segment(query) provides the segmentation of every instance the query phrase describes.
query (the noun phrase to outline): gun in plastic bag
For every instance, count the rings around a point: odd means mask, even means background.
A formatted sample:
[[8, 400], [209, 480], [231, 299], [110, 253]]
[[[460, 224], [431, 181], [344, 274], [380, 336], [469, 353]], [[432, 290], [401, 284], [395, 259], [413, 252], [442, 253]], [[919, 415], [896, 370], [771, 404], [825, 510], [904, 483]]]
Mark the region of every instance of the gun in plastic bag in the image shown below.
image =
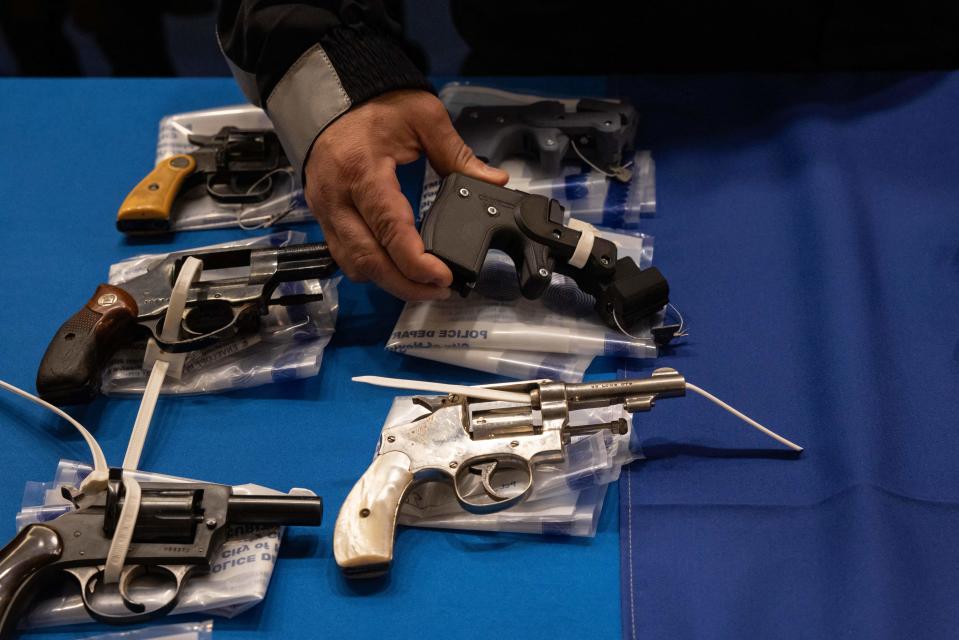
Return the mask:
[[629, 170], [623, 167], [624, 160], [632, 150], [639, 117], [634, 107], [624, 102], [589, 99], [580, 99], [570, 111], [561, 101], [547, 100], [519, 106], [475, 106], [463, 108], [453, 125], [475, 155], [492, 165], [498, 166], [509, 157], [518, 156], [532, 157], [550, 175], [557, 175], [564, 160], [577, 158], [585, 161], [621, 180], [629, 180]]
[[215, 201], [230, 204], [263, 202], [273, 193], [275, 171], [289, 170], [290, 163], [274, 131], [266, 129], [242, 129], [226, 125], [214, 136], [190, 135], [188, 141], [198, 147], [195, 151], [163, 159], [127, 196], [119, 208], [117, 219], [117, 230], [131, 234], [164, 233], [170, 231], [170, 216], [174, 202], [180, 193], [205, 182], [206, 193]]
[[507, 253], [514, 262], [522, 296], [535, 300], [545, 293], [554, 271], [571, 277], [583, 291], [594, 297], [596, 311], [608, 326], [625, 331], [660, 311], [669, 301], [669, 285], [656, 267], [641, 269], [632, 258], [617, 258], [617, 245], [593, 233], [588, 224], [575, 228], [564, 224], [564, 209], [557, 201], [543, 196], [497, 186], [453, 172], [444, 179], [433, 205], [425, 215], [421, 231], [426, 251], [440, 258], [453, 272], [453, 288], [466, 297], [475, 286], [489, 249], [498, 249]]
[[[322, 516], [322, 499], [313, 496], [265, 495], [234, 495], [231, 487], [215, 484], [168, 482], [142, 482], [139, 508], [124, 566], [118, 583], [106, 585], [103, 576], [111, 544], [127, 496], [121, 470], [113, 469], [107, 490], [98, 494], [92, 503], [46, 522], [30, 524], [19, 532], [0, 552], [0, 639], [12, 638], [18, 621], [39, 591], [67, 574], [79, 581], [84, 608], [95, 620], [113, 624], [130, 624], [163, 616], [175, 607], [184, 584], [195, 573], [208, 569], [226, 538], [228, 526], [240, 524], [271, 526], [319, 526]], [[136, 582], [147, 574], [163, 576], [171, 587], [165, 601], [151, 609], [138, 600], [133, 592]]]
[[[101, 284], [84, 307], [62, 325], [47, 348], [38, 372], [36, 384], [40, 397], [54, 404], [73, 404], [91, 401], [99, 389], [102, 367], [122, 344], [130, 344], [146, 331], [163, 350], [176, 353], [201, 349], [217, 341], [243, 334], [254, 333], [271, 306], [302, 304], [322, 299], [322, 293], [273, 296], [279, 284], [329, 277], [337, 268], [325, 243], [315, 243], [276, 248], [229, 248], [171, 253], [143, 274], [120, 285]], [[171, 342], [161, 340], [161, 331], [172, 289], [184, 261], [191, 256], [203, 261], [204, 274], [212, 276], [193, 283], [190, 288], [178, 340]], [[225, 271], [240, 269], [242, 276]], [[218, 270], [226, 276], [217, 277]]]
[[[488, 401], [455, 393], [438, 397], [418, 397], [413, 400], [429, 412], [414, 422], [383, 428], [373, 461], [350, 492], [339, 512], [334, 531], [334, 554], [337, 564], [348, 578], [368, 578], [385, 574], [391, 567], [398, 510], [406, 494], [419, 482], [442, 480], [451, 482], [460, 505], [470, 513], [491, 513], [517, 505], [533, 492], [533, 470], [536, 465], [563, 463], [572, 436], [606, 430], [621, 434], [628, 433], [628, 423], [621, 419], [609, 423], [569, 425], [569, 411], [621, 403], [627, 412], [650, 411], [658, 398], [685, 396], [686, 380], [674, 369], [660, 368], [648, 378], [573, 384], [544, 380], [493, 385], [477, 391], [505, 392], [512, 406], [490, 408]], [[483, 488], [479, 498], [466, 497], [477, 495], [476, 482]], [[510, 482], [497, 480], [505, 476]]]

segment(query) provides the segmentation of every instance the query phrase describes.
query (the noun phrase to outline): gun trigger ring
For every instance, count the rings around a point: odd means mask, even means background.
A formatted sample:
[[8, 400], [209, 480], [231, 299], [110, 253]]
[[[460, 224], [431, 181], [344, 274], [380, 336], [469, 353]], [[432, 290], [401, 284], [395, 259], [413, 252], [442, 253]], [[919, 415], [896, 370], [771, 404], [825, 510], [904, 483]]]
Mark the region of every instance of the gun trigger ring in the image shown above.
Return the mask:
[[475, 468], [471, 468], [471, 472], [475, 473], [479, 473], [484, 490], [488, 497], [496, 501], [502, 501], [508, 499], [496, 492], [491, 483], [491, 479], [497, 470], [498, 465], [498, 461], [494, 460], [490, 462], [480, 465], [478, 472]]
[[131, 611], [135, 613], [143, 613], [146, 609], [145, 605], [137, 601], [133, 600], [129, 593], [129, 586], [134, 579], [148, 572], [143, 565], [133, 565], [124, 568], [121, 573], [118, 583], [118, 592], [125, 606]]

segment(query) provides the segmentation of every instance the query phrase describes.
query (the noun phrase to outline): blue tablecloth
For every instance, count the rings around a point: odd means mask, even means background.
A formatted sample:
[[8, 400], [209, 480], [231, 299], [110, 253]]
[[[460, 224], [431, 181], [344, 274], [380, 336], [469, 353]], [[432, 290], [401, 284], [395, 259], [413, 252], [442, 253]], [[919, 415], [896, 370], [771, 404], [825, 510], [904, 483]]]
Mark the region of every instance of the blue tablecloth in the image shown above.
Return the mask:
[[[558, 92], [627, 94], [643, 112], [642, 135], [657, 156], [660, 215], [644, 229], [656, 236], [657, 259], [693, 329], [689, 343], [660, 360], [808, 447], [799, 461], [771, 457], [766, 440], [700, 399], [663, 401], [635, 422], [650, 460], [633, 466], [623, 486], [623, 590], [620, 586], [618, 513], [607, 507], [595, 540], [401, 530], [391, 580], [358, 588], [342, 580], [331, 557], [332, 524], [338, 507], [369, 458], [392, 392], [350, 383], [349, 376], [369, 372], [477, 383], [490, 377], [387, 353], [381, 349], [401, 304], [369, 286], [343, 284], [339, 328], [317, 379], [223, 395], [162, 400], [142, 467], [220, 482], [312, 487], [327, 500], [327, 523], [318, 531], [292, 529], [264, 604], [233, 620], [216, 620], [217, 637], [474, 637], [487, 633], [532, 637], [857, 637], [950, 636], [957, 625], [958, 562], [953, 540], [959, 518], [957, 451], [959, 224], [956, 220], [959, 76], [930, 76], [511, 81], [500, 86]], [[236, 102], [242, 97], [229, 80], [113, 81], [4, 81], [0, 82], [2, 246], [0, 378], [31, 389], [37, 364], [56, 327], [85, 301], [112, 261], [159, 247], [128, 243], [112, 228], [116, 209], [125, 192], [152, 166], [157, 120], [164, 114]], [[39, 410], [0, 396], [5, 481], [0, 487], [0, 535], [10, 536], [24, 480], [48, 478], [59, 457], [84, 458], [86, 450], [76, 434]], [[95, 431], [110, 461], [120, 461], [138, 403], [132, 399], [101, 399], [75, 414]], [[178, 249], [240, 237], [240, 231], [182, 233], [162, 248]], [[403, 170], [403, 189], [415, 200], [421, 167]], [[41, 636], [70, 638], [95, 632], [87, 626]]]
[[758, 450], [771, 442], [699, 398], [660, 402], [651, 414], [634, 420], [650, 460], [630, 467], [620, 487], [623, 546], [623, 619], [626, 638], [955, 638], [959, 624], [959, 464], [959, 79], [957, 75], [742, 78], [622, 82], [609, 90], [635, 98], [646, 118], [643, 129], [657, 156], [660, 217], [648, 226], [657, 239], [656, 258], [692, 328], [689, 344], [661, 360], [807, 448], [799, 460], [778, 459]]

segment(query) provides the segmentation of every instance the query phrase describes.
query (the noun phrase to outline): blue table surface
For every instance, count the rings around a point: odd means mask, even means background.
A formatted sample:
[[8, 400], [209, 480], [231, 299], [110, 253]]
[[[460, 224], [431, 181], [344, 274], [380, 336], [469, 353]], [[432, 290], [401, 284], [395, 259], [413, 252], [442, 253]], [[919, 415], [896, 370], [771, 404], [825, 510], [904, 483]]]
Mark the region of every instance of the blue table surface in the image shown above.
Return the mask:
[[[956, 628], [957, 558], [954, 527], [918, 539], [931, 550], [920, 558], [903, 552], [909, 533], [907, 510], [888, 526], [883, 504], [857, 500], [857, 490], [876, 490], [893, 499], [936, 505], [956, 523], [959, 380], [959, 223], [955, 214], [959, 193], [959, 75], [497, 79], [499, 87], [568, 94], [629, 95], [643, 114], [640, 146], [652, 148], [657, 161], [659, 214], [642, 228], [656, 237], [656, 257], [693, 329], [690, 342], [659, 359], [808, 448], [798, 461], [756, 455], [768, 442], [700, 400], [664, 401], [636, 425], [652, 460], [632, 466], [633, 544], [626, 609], [621, 609], [619, 516], [614, 486], [594, 540], [401, 529], [391, 579], [355, 587], [340, 576], [331, 555], [332, 522], [345, 495], [368, 463], [392, 392], [349, 382], [352, 375], [372, 373], [478, 384], [491, 376], [386, 353], [382, 347], [402, 304], [369, 285], [342, 284], [338, 328], [317, 378], [220, 395], [161, 400], [141, 467], [216, 482], [309, 487], [325, 498], [327, 513], [322, 529], [291, 529], [264, 603], [233, 620], [216, 619], [216, 637], [473, 637], [490, 633], [526, 637], [617, 637], [623, 634], [638, 637], [766, 637], [788, 629], [799, 638], [807, 614], [819, 638], [849, 599], [858, 613], [862, 599], [877, 596], [880, 623], [911, 614], [929, 615], [936, 629]], [[0, 204], [0, 307], [9, 310], [0, 326], [0, 378], [32, 390], [37, 365], [56, 327], [85, 302], [112, 262], [138, 253], [182, 249], [245, 236], [238, 230], [182, 233], [161, 245], [127, 242], [112, 226], [124, 193], [153, 165], [157, 121], [164, 115], [242, 101], [231, 80], [0, 80]], [[0, 535], [11, 536], [24, 481], [49, 479], [58, 458], [85, 459], [87, 450], [75, 433], [41, 410], [2, 395], [4, 483], [0, 484]], [[138, 401], [101, 398], [74, 414], [94, 431], [110, 461], [120, 462]], [[808, 511], [836, 503], [834, 527], [853, 532], [838, 541], [789, 525], [753, 524], [749, 510], [773, 505]], [[887, 562], [816, 573], [858, 545]], [[747, 514], [713, 536], [708, 516], [725, 508]], [[423, 165], [402, 168], [403, 189], [415, 203]], [[69, 638], [92, 634], [103, 627], [87, 626], [27, 636]], [[903, 601], [887, 603], [885, 584], [904, 578]], [[753, 593], [732, 611], [720, 607], [724, 593]], [[731, 553], [762, 557], [761, 570]], [[841, 577], [822, 592], [816, 579]], [[603, 360], [591, 370], [594, 374], [617, 363]], [[923, 629], [923, 620], [894, 629]], [[719, 541], [750, 541], [735, 548]]]

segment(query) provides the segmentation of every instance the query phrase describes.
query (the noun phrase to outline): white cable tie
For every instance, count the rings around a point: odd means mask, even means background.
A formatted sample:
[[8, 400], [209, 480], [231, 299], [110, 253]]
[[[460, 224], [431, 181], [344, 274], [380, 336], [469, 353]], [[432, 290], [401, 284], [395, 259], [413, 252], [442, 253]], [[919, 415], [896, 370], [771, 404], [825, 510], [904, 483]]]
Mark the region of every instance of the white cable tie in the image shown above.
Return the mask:
[[159, 395], [169, 367], [169, 362], [158, 358], [154, 363], [146, 385], [128, 443], [127, 449], [121, 468], [134, 470], [138, 468], [140, 460]]
[[575, 153], [583, 162], [596, 171], [607, 177], [615, 178], [623, 182], [628, 182], [631, 177], [631, 173], [628, 168], [633, 164], [633, 160], [617, 168], [612, 172], [607, 171], [599, 167], [588, 159], [577, 147], [574, 140], [570, 139], [570, 145]]
[[580, 236], [573, 254], [567, 262], [571, 266], [580, 269], [586, 265], [593, 248], [595, 241], [595, 227], [583, 221], [571, 217], [568, 222], [567, 226], [572, 229], [580, 232]]
[[620, 322], [616, 315], [615, 308], [613, 308], [611, 315], [613, 320], [616, 326], [623, 335], [634, 340], [638, 341], [649, 342], [649, 338], [647, 338], [636, 336], [627, 332]]
[[118, 583], [125, 564], [126, 558], [133, 535], [139, 511], [141, 498], [141, 488], [138, 482], [131, 476], [124, 474], [122, 484], [125, 492], [124, 503], [118, 518], [104, 565], [103, 580], [105, 584]]
[[72, 425], [80, 433], [90, 450], [94, 469], [81, 483], [79, 488], [82, 493], [90, 495], [98, 493], [106, 488], [109, 474], [109, 469], [101, 447], [97, 441], [87, 429], [75, 419], [61, 409], [32, 394], [4, 381], [0, 380], [0, 387], [14, 394], [24, 398], [52, 412]]
[[[240, 228], [244, 230], [255, 230], [265, 228], [274, 225], [292, 212], [295, 208], [292, 203], [294, 199], [290, 198], [291, 203], [285, 210], [277, 214], [267, 216], [262, 222], [256, 223], [247, 223], [245, 219], [250, 218], [255, 219], [255, 215], [251, 216], [247, 215], [247, 211], [241, 208], [237, 216], [237, 223]], [[246, 193], [250, 194], [260, 183], [278, 173], [285, 173], [289, 175], [291, 182], [295, 180], [292, 168], [280, 167], [269, 172], [254, 182], [248, 189]]]
[[775, 433], [751, 418], [721, 400], [715, 396], [691, 383], [687, 382], [686, 388], [706, 398], [734, 415], [751, 426], [791, 449], [799, 452], [804, 451], [802, 447]]
[[455, 394], [483, 400], [528, 404], [532, 401], [529, 393], [512, 392], [482, 387], [449, 384], [426, 381], [375, 376], [358, 376], [351, 379], [356, 382], [392, 388], [420, 391]]
[[[155, 357], [150, 374], [133, 427], [122, 467], [126, 469], [137, 469], [162, 384], [172, 363], [181, 370], [186, 353], [171, 354], [158, 349], [152, 349]], [[161, 340], [165, 343], [175, 342], [179, 337], [180, 326], [188, 297], [189, 289], [195, 281], [199, 279], [203, 264], [201, 260], [191, 256], [185, 260], [171, 292], [169, 303], [161, 332]]]

